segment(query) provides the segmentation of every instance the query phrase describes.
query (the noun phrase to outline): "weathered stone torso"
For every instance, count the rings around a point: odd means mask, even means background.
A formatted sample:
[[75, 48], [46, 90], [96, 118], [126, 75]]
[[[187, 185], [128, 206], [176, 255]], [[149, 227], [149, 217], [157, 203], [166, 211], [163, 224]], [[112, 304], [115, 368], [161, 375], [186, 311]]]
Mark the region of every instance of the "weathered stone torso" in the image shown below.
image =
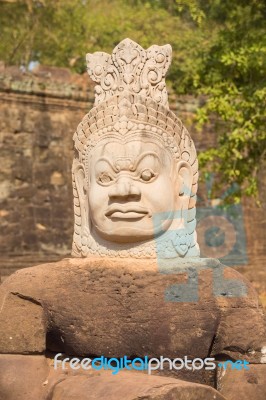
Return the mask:
[[[243, 283], [243, 277], [235, 271], [229, 268], [221, 269], [221, 264], [215, 260], [188, 260], [186, 264], [179, 262], [174, 270], [159, 271], [156, 261], [141, 260], [88, 258], [86, 259], [65, 259], [57, 263], [42, 265], [19, 271], [10, 277], [1, 287], [2, 320], [8, 311], [9, 318], [1, 331], [0, 347], [1, 353], [40, 353], [46, 350], [59, 351], [75, 355], [91, 355], [111, 357], [131, 356], [168, 357], [172, 358], [188, 356], [192, 358], [214, 356], [225, 354], [237, 359], [243, 354], [251, 360], [259, 361], [263, 335], [262, 311], [259, 307], [256, 293], [248, 282], [244, 282], [248, 294], [241, 297], [230, 297], [230, 292], [218, 296], [214, 293], [213, 276], [219, 271], [224, 272], [225, 282], [231, 282], [233, 287]], [[186, 291], [198, 292], [198, 301], [182, 301], [182, 284], [188, 285]], [[199, 277], [198, 286], [196, 278], [189, 287], [187, 280], [187, 272], [195, 270]], [[11, 316], [21, 315], [20, 320]]]

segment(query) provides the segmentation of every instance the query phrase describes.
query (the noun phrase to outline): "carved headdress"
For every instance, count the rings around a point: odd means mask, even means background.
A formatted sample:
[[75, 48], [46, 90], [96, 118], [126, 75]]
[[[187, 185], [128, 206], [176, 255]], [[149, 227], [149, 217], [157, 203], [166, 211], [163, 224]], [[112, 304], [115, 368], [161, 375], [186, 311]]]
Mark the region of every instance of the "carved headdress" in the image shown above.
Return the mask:
[[[156, 257], [156, 251], [151, 243], [131, 245], [125, 244], [119, 249], [112, 250], [112, 245], [91, 235], [88, 205], [82, 204], [77, 188], [76, 178], [77, 170], [81, 164], [84, 168], [86, 181], [88, 182], [88, 156], [92, 149], [98, 145], [113, 139], [118, 140], [123, 143], [131, 136], [138, 135], [143, 132], [159, 142], [168, 150], [176, 161], [184, 160], [189, 163], [192, 169], [193, 177], [192, 187], [188, 194], [190, 198], [188, 208], [188, 212], [185, 251], [181, 251], [177, 246], [176, 252], [178, 256], [193, 255], [198, 255], [198, 246], [196, 240], [195, 225], [195, 209], [198, 174], [198, 165], [196, 151], [192, 139], [180, 120], [169, 108], [165, 77], [171, 62], [172, 50], [170, 45], [160, 46], [154, 45], [145, 51], [141, 46], [129, 39], [125, 39], [116, 46], [111, 55], [103, 52], [97, 52], [86, 56], [88, 73], [92, 80], [96, 82], [95, 91], [95, 105], [83, 119], [74, 135], [74, 143], [76, 154], [73, 165], [73, 176], [75, 227], [73, 246], [73, 256], [86, 256], [93, 254], [116, 256], [134, 256], [139, 258]], [[178, 242], [182, 243], [182, 237]]]

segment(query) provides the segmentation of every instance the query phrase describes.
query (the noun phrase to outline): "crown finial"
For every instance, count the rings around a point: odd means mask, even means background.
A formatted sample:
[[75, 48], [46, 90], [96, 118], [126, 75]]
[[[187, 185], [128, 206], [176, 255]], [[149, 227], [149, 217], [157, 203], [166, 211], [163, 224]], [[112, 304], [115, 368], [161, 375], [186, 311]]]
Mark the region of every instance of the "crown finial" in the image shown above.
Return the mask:
[[95, 106], [111, 97], [124, 91], [130, 92], [151, 98], [158, 103], [164, 106], [168, 107], [168, 99], [165, 81], [165, 77], [171, 63], [172, 53], [171, 45], [166, 45], [162, 46], [154, 45], [145, 50], [138, 44], [129, 39], [125, 39], [116, 46], [111, 55], [103, 52], [98, 52], [86, 55], [88, 73], [92, 80], [98, 84], [95, 88]]

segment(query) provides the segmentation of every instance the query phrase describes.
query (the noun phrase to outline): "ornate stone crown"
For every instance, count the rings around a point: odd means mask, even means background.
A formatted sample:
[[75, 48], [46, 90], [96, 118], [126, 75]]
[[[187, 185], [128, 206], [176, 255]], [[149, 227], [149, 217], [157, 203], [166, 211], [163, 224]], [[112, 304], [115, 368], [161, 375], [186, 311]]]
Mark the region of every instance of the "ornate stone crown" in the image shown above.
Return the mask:
[[98, 84], [95, 88], [95, 104], [96, 106], [115, 95], [125, 91], [140, 95], [146, 98], [150, 98], [159, 104], [168, 107], [168, 99], [165, 82], [165, 76], [171, 63], [172, 50], [170, 45], [161, 46], [153, 45], [148, 50], [144, 50], [141, 46], [129, 39], [125, 39], [116, 46], [111, 55], [101, 52], [97, 52], [93, 54], [87, 54], [86, 58], [89, 76]]
[[146, 51], [136, 43], [126, 38], [116, 46], [111, 56], [100, 51], [86, 56], [89, 76], [98, 84], [95, 88], [95, 106], [83, 119], [74, 136], [75, 147], [80, 154], [80, 158], [84, 163], [87, 151], [96, 146], [99, 141], [113, 137], [118, 137], [121, 141], [125, 136], [142, 131], [147, 131], [171, 150], [176, 159], [184, 159], [194, 165], [196, 157], [196, 152], [189, 134], [180, 120], [169, 108], [165, 80], [165, 76], [171, 62], [171, 45], [159, 46], [153, 45]]

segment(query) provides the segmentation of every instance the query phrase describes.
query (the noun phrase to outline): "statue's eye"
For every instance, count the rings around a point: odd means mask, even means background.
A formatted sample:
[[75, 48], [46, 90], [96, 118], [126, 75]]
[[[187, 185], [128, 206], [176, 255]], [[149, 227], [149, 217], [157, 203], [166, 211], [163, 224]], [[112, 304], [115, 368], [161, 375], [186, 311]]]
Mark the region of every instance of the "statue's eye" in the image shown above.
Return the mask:
[[140, 176], [140, 177], [143, 181], [148, 182], [154, 177], [155, 177], [155, 173], [150, 169], [147, 169], [143, 170]]
[[108, 173], [104, 172], [105, 173], [101, 173], [98, 177], [98, 179], [97, 179], [99, 183], [104, 184], [108, 184], [114, 180], [112, 178]]

